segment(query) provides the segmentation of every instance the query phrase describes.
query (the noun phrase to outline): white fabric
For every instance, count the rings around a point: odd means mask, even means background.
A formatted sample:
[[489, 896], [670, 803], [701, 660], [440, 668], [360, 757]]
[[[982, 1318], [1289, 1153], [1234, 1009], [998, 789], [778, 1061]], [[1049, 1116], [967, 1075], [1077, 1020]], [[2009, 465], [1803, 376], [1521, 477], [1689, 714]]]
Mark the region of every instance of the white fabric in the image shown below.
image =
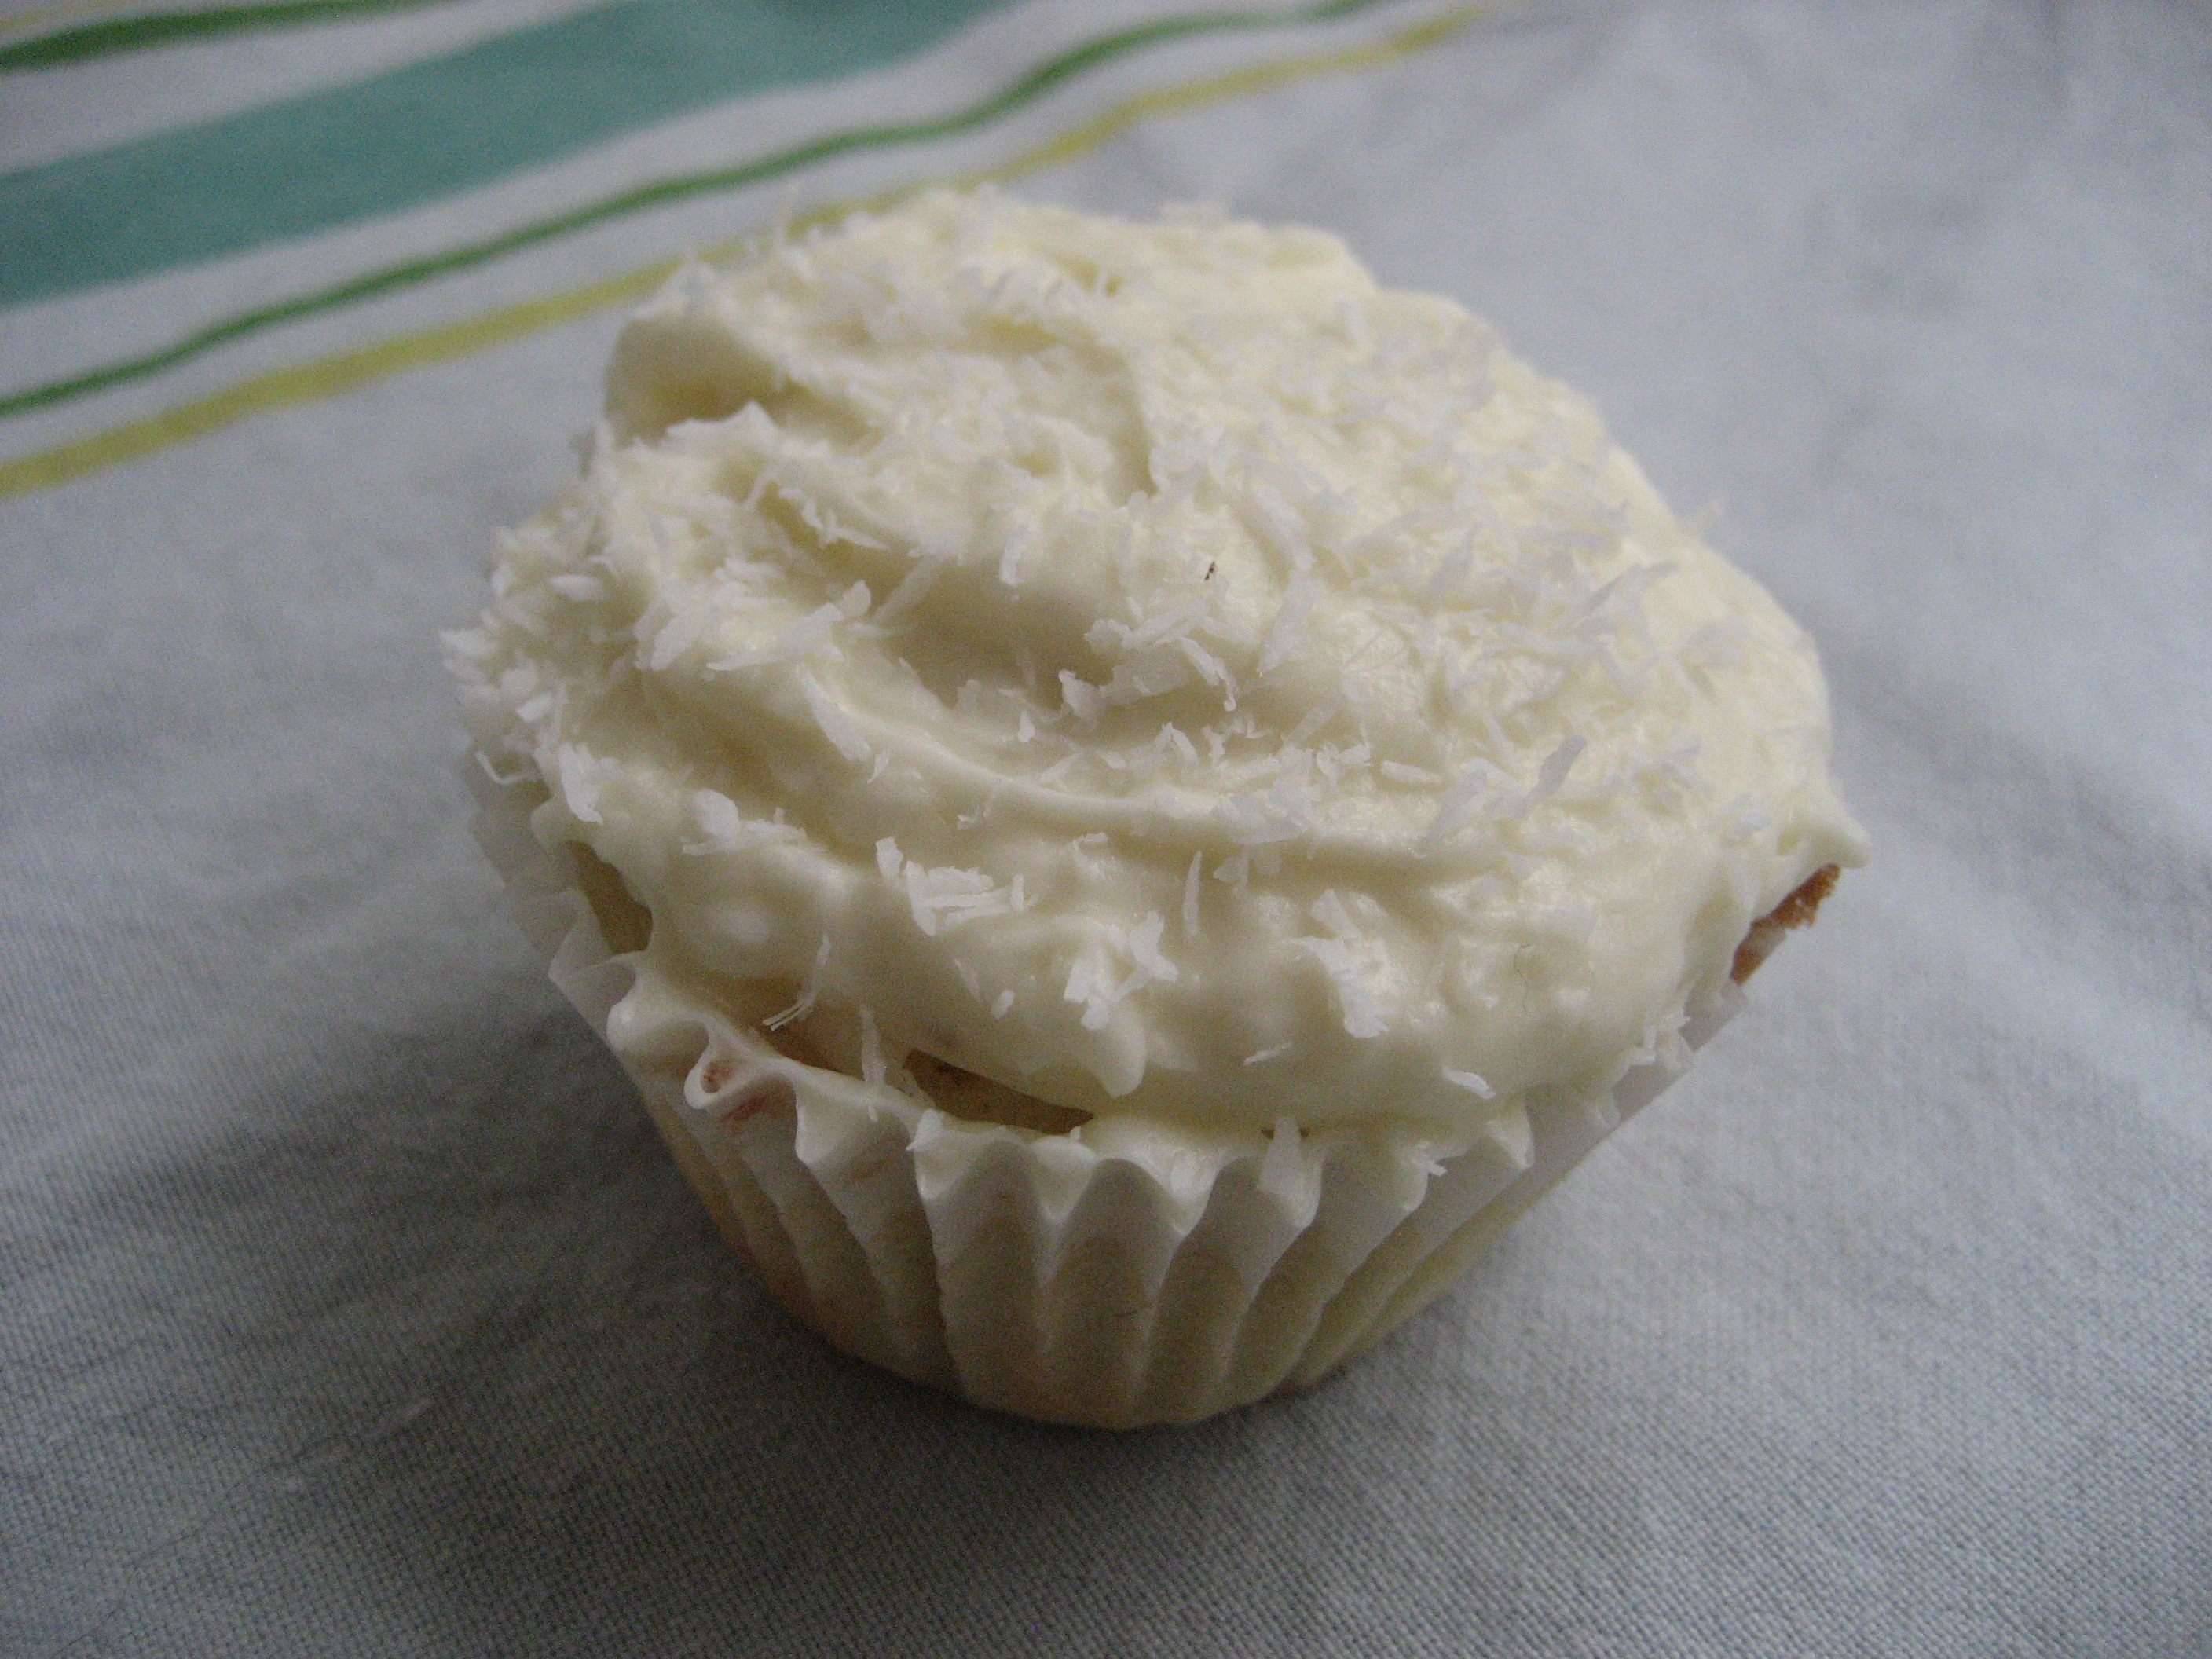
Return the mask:
[[0, 507], [6, 888], [0, 902], [0, 1650], [32, 1654], [2182, 1654], [2212, 1650], [2212, 412], [2210, 17], [2187, 5], [1678, 3], [1528, 11], [1401, 63], [1156, 121], [1028, 187], [1095, 210], [1200, 195], [1341, 230], [1388, 281], [1448, 290], [1491, 318], [1525, 356], [1591, 392], [1677, 506], [1724, 502], [1717, 538], [1825, 643], [1845, 788], [1877, 854], [1753, 981], [1748, 1012], [1435, 1308], [1334, 1382], [1200, 1428], [1112, 1437], [992, 1418], [837, 1358], [752, 1290], [685, 1188], [619, 1077], [503, 918], [449, 768], [459, 741], [432, 635], [471, 611], [489, 535], [534, 507], [568, 463], [616, 319], [605, 316], [229, 429]]

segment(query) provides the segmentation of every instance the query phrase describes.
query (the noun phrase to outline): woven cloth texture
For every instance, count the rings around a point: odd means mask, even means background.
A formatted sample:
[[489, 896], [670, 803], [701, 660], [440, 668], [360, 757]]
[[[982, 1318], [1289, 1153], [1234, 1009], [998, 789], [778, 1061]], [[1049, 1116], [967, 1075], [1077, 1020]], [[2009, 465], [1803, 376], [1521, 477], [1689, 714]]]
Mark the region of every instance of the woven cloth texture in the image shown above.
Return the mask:
[[[84, 6], [0, 22], [0, 1647], [24, 1655], [1120, 1656], [2185, 1655], [2212, 1653], [2212, 11], [2183, 3], [1704, 3], [1255, 7], [1233, 26], [1188, 5], [453, 0], [263, 27], [244, 15], [136, 33]], [[569, 467], [622, 308], [681, 252], [915, 180], [987, 173], [1036, 198], [1133, 214], [1193, 198], [1341, 232], [1383, 280], [1463, 300], [1530, 360], [1597, 397], [1620, 440], [1820, 641], [1836, 704], [1838, 770], [1877, 853], [1753, 982], [1751, 1004], [1666, 1097], [1610, 1141], [1431, 1310], [1322, 1389], [1194, 1428], [1112, 1437], [977, 1413], [838, 1357], [768, 1302], [714, 1233], [605, 1053], [544, 981], [471, 842], [436, 633], [471, 616], [494, 530], [533, 511]], [[531, 100], [601, 54], [600, 104]]]

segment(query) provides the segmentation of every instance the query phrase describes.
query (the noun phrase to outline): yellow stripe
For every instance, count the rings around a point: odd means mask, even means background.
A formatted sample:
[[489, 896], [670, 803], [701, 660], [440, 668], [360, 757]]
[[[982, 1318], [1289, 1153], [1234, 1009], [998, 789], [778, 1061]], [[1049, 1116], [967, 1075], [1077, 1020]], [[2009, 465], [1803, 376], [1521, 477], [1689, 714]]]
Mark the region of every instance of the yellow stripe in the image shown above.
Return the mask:
[[1413, 56], [1473, 26], [1494, 9], [1488, 4], [1462, 6], [1368, 45], [1265, 63], [1132, 97], [1099, 116], [1014, 157], [1006, 164], [957, 179], [958, 184], [1003, 182], [1068, 161], [1146, 120], [1177, 114], [1298, 81], [1369, 68]]
[[[205, 398], [62, 445], [0, 464], [0, 499], [45, 489], [196, 439], [249, 416], [325, 398], [408, 369], [452, 361], [495, 345], [643, 297], [658, 289], [680, 262], [671, 257], [604, 280], [464, 319], [255, 376]], [[1139, 94], [994, 167], [957, 176], [949, 182], [966, 185], [1008, 181], [1073, 160], [1139, 125], [1304, 80], [1365, 69], [1411, 57], [1474, 25], [1492, 9], [1485, 4], [1457, 8], [1373, 43], [1259, 64]], [[922, 186], [912, 184], [869, 197], [821, 204], [789, 222], [797, 229], [891, 204]], [[701, 251], [708, 259], [726, 259], [744, 252], [756, 240], [750, 234]]]

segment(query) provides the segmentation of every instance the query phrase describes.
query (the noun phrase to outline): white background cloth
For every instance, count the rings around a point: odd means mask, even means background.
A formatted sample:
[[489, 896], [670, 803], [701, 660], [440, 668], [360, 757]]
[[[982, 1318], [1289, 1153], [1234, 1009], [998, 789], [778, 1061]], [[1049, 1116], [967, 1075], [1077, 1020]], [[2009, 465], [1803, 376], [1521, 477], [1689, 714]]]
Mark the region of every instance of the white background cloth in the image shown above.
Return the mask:
[[1139, 211], [1192, 196], [1340, 230], [1385, 280], [1463, 299], [1533, 362], [1589, 391], [1678, 508], [1722, 503], [1716, 538], [1822, 641], [1837, 712], [1838, 770], [1877, 854], [1757, 977], [1747, 1013], [1437, 1306], [1321, 1389], [1194, 1429], [1115, 1436], [1043, 1428], [969, 1410], [838, 1357], [767, 1303], [713, 1232], [605, 1055], [531, 961], [470, 838], [435, 634], [472, 613], [489, 538], [550, 492], [593, 408], [611, 314], [293, 410], [0, 506], [0, 1651], [29, 1654], [1464, 1655], [2185, 1655], [2212, 1652], [2212, 10], [2185, 4], [1676, 3], [1525, 10], [1397, 64], [1152, 122], [1022, 188], [1083, 207]]

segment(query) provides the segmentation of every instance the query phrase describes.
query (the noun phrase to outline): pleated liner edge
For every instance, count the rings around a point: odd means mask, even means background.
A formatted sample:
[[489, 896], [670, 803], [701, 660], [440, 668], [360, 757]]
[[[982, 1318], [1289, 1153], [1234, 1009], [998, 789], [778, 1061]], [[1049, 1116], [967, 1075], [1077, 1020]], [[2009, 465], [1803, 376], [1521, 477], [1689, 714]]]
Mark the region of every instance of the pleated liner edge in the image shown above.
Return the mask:
[[[1069, 1135], [955, 1118], [915, 1094], [803, 1063], [611, 946], [574, 854], [540, 845], [529, 826], [541, 787], [492, 783], [472, 764], [478, 840], [505, 880], [509, 905], [569, 1001], [611, 1042], [669, 1148], [724, 1234], [779, 1303], [843, 1351], [979, 1405], [1048, 1421], [1117, 1428], [1196, 1420], [1317, 1381], [1427, 1304], [1495, 1237], [1612, 1131], [1680, 1074], [1661, 1060], [1631, 1071], [1604, 1107], [1510, 1108], [1451, 1141], [1423, 1127], [1206, 1131], [1133, 1116], [1097, 1118]], [[1733, 988], [1696, 1012], [1682, 1036], [1698, 1047], [1741, 1006]]]

